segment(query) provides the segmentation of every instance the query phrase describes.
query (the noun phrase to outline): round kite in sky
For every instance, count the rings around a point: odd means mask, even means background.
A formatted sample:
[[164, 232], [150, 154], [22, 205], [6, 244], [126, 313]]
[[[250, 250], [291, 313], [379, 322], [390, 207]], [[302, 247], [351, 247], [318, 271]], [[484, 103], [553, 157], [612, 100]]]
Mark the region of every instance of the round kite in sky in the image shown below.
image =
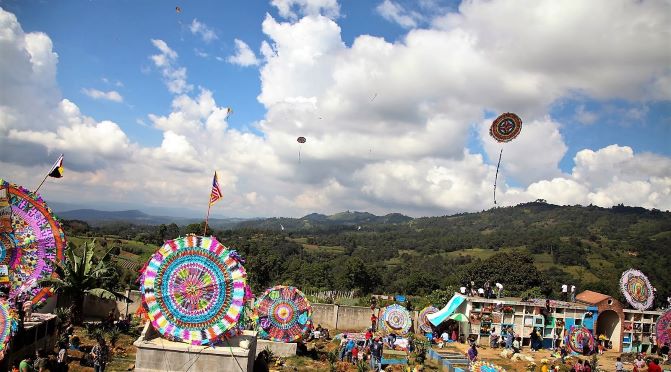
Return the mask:
[[5, 256], [5, 261], [9, 263], [9, 278], [11, 283], [10, 298], [25, 293], [34, 304], [44, 301], [53, 292], [52, 288], [42, 288], [38, 285], [40, 279], [57, 276], [51, 263], [63, 261], [64, 257], [65, 237], [60, 225], [51, 211], [39, 195], [19, 186], [0, 179], [0, 187], [6, 190], [11, 208], [11, 233], [2, 232], [0, 240]]
[[522, 127], [522, 121], [519, 116], [513, 113], [503, 113], [495, 119], [490, 127], [490, 134], [497, 142], [508, 142], [514, 139], [520, 134]]
[[410, 314], [406, 308], [397, 304], [386, 306], [380, 318], [385, 329], [388, 333], [405, 334], [409, 331], [412, 324]]
[[302, 144], [305, 143], [306, 143], [306, 138], [301, 136], [302, 137], [299, 137], [297, 138], [297, 142]]
[[144, 303], [148, 310], [147, 314], [153, 325], [166, 338], [181, 341], [195, 345], [212, 344], [224, 338], [230, 330], [234, 328], [240, 316], [244, 302], [246, 279], [246, 273], [236, 252], [225, 247], [214, 238], [190, 235], [185, 237], [167, 241], [152, 257], [143, 273], [141, 290]]
[[671, 343], [671, 310], [667, 310], [666, 312], [659, 317], [656, 323], [657, 344], [661, 347], [666, 343]]
[[440, 310], [433, 306], [429, 306], [420, 311], [418, 318], [419, 326], [419, 328], [423, 331], [427, 333], [432, 332], [432, 327], [427, 317], [429, 315], [435, 313], [439, 311]]
[[620, 282], [621, 290], [627, 300], [632, 307], [638, 310], [645, 310], [652, 306], [654, 299], [653, 287], [647, 277], [640, 271], [633, 269], [629, 269], [623, 273]]
[[595, 341], [593, 336], [591, 332], [587, 328], [580, 326], [571, 326], [568, 332], [567, 337], [567, 344], [572, 351], [578, 353], [584, 352], [582, 346], [585, 339], [588, 339], [589, 350], [593, 350], [595, 345]]
[[290, 342], [300, 340], [307, 331], [311, 322], [312, 312], [312, 308], [310, 303], [302, 292], [295, 287], [278, 285], [265, 291], [258, 299], [256, 305], [256, 311], [258, 318], [258, 334], [260, 338], [281, 342]]

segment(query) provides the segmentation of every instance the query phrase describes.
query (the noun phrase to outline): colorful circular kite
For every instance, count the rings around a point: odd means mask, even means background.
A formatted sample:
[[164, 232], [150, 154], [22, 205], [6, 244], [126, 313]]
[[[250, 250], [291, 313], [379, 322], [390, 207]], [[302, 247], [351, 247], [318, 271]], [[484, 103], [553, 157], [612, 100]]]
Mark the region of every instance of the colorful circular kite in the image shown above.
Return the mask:
[[20, 186], [12, 184], [0, 179], [0, 187], [6, 189], [11, 207], [11, 216], [12, 232], [3, 237], [0, 242], [6, 252], [11, 252], [8, 262], [11, 286], [10, 298], [26, 293], [34, 304], [40, 303], [53, 293], [53, 288], [42, 288], [38, 285], [40, 279], [57, 276], [51, 263], [63, 261], [66, 243], [65, 236], [59, 223], [50, 209], [40, 196]]
[[583, 348], [582, 346], [585, 339], [588, 339], [589, 351], [594, 350], [595, 345], [595, 341], [593, 336], [591, 332], [587, 328], [580, 326], [571, 326], [568, 332], [567, 337], [567, 343], [570, 349], [574, 352], [579, 353], [583, 353]]
[[237, 325], [244, 302], [246, 279], [246, 273], [236, 252], [225, 247], [213, 237], [188, 236], [167, 241], [151, 258], [143, 274], [141, 287], [143, 302], [148, 308], [147, 314], [154, 327], [166, 338], [196, 345], [212, 344], [226, 337], [227, 333]]
[[419, 326], [420, 329], [425, 332], [432, 332], [432, 326], [427, 317], [429, 315], [435, 313], [439, 311], [440, 310], [433, 306], [429, 306], [420, 311], [418, 318]]
[[497, 142], [508, 142], [514, 139], [520, 134], [522, 127], [522, 121], [519, 116], [513, 113], [503, 113], [495, 119], [490, 127], [490, 134]]
[[0, 360], [2, 360], [6, 351], [7, 346], [12, 335], [15, 331], [17, 325], [16, 318], [11, 311], [8, 303], [5, 299], [0, 299]]
[[494, 364], [482, 361], [477, 361], [472, 363], [471, 364], [469, 370], [471, 372], [505, 372], [507, 371], [503, 368]]
[[623, 273], [620, 282], [621, 290], [627, 300], [632, 307], [638, 310], [645, 310], [652, 306], [654, 299], [653, 287], [647, 277], [640, 271], [633, 269], [629, 269]]
[[660, 316], [656, 323], [657, 344], [661, 347], [666, 343], [671, 344], [671, 310], [667, 310], [665, 313]]
[[312, 312], [312, 308], [310, 303], [302, 292], [295, 287], [279, 285], [266, 290], [258, 299], [256, 303], [256, 312], [258, 315], [258, 334], [260, 338], [281, 342], [290, 342], [300, 340], [307, 331], [311, 322]]
[[388, 333], [406, 334], [409, 330], [412, 324], [410, 314], [406, 308], [397, 304], [386, 306], [380, 318], [385, 329]]

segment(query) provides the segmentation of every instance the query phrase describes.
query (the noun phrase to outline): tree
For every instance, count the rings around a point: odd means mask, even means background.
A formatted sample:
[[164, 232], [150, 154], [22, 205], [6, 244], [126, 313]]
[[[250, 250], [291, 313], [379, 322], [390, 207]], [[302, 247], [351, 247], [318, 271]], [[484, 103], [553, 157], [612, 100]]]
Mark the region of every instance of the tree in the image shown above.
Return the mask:
[[39, 283], [44, 286], [51, 286], [58, 293], [63, 295], [72, 302], [72, 315], [74, 324], [81, 324], [83, 307], [85, 295], [88, 294], [106, 299], [131, 301], [125, 295], [101, 286], [104, 281], [113, 277], [117, 274], [112, 267], [107, 266], [105, 262], [109, 255], [109, 251], [97, 261], [94, 257], [95, 241], [83, 242], [83, 252], [81, 256], [77, 255], [72, 245], [68, 244], [65, 251], [66, 260], [59, 263], [54, 263], [58, 277], [43, 279]]

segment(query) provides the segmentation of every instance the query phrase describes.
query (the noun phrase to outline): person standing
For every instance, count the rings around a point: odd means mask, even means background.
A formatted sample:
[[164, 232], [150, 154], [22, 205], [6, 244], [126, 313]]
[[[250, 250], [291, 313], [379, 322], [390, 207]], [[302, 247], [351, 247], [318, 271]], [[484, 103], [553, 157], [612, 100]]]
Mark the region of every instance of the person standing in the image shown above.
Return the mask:
[[371, 328], [373, 332], [376, 331], [377, 320], [377, 316], [375, 315], [374, 310], [371, 313], [370, 322], [371, 320]]
[[57, 360], [57, 372], [67, 372], [69, 367], [68, 366], [68, 354], [67, 349], [68, 347], [66, 342], [60, 340], [59, 345], [59, 350]]
[[468, 351], [467, 355], [468, 357], [469, 363], [473, 363], [477, 361], [478, 353], [477, 349], [475, 344], [472, 344]]
[[621, 357], [617, 357], [616, 359], [615, 368], [615, 372], [624, 372], [624, 366], [621, 360]]
[[93, 348], [91, 352], [93, 358], [94, 370], [96, 372], [104, 372], [107, 363], [109, 358], [109, 349], [103, 337], [97, 337], [97, 344]]
[[662, 370], [660, 366], [659, 365], [659, 359], [655, 358], [657, 359], [652, 360], [648, 365], [648, 372], [662, 372]]
[[495, 285], [497, 289], [497, 298], [500, 298], [502, 294], [503, 286], [501, 283], [497, 282]]
[[347, 338], [347, 334], [344, 334], [340, 342], [340, 361], [343, 361], [345, 357], [347, 348], [347, 344], [348, 340]]
[[19, 371], [22, 372], [32, 372], [34, 371], [33, 364], [33, 358], [29, 355], [24, 358], [21, 361], [19, 365]]
[[567, 301], [568, 299], [568, 288], [567, 284], [562, 284], [561, 289], [562, 293], [561, 298], [563, 301]]
[[371, 368], [375, 371], [380, 371], [381, 367], [381, 360], [383, 348], [383, 344], [379, 336], [375, 338], [371, 347]]
[[49, 362], [47, 355], [46, 350], [42, 349], [40, 349], [36, 351], [36, 355], [37, 357], [34, 364], [34, 370], [37, 372], [45, 372], [49, 370], [48, 366]]
[[505, 345], [506, 349], [508, 349], [512, 348], [512, 346], [514, 339], [514, 333], [512, 327], [509, 327], [506, 334]]
[[576, 292], [576, 287], [575, 285], [571, 285], [570, 292], [570, 300], [571, 302], [575, 302]]

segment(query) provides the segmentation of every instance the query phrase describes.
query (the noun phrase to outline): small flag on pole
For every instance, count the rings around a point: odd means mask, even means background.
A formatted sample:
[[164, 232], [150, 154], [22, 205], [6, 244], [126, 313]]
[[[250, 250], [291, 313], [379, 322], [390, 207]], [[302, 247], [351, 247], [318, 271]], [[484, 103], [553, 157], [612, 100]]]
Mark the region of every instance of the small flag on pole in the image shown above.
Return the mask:
[[223, 196], [219, 186], [218, 177], [216, 172], [215, 170], [213, 181], [211, 193], [210, 200], [209, 204], [210, 206], [217, 202]]
[[63, 154], [60, 155], [60, 156], [53, 166], [48, 175], [49, 177], [58, 178], [62, 178], [64, 169], [63, 168]]

